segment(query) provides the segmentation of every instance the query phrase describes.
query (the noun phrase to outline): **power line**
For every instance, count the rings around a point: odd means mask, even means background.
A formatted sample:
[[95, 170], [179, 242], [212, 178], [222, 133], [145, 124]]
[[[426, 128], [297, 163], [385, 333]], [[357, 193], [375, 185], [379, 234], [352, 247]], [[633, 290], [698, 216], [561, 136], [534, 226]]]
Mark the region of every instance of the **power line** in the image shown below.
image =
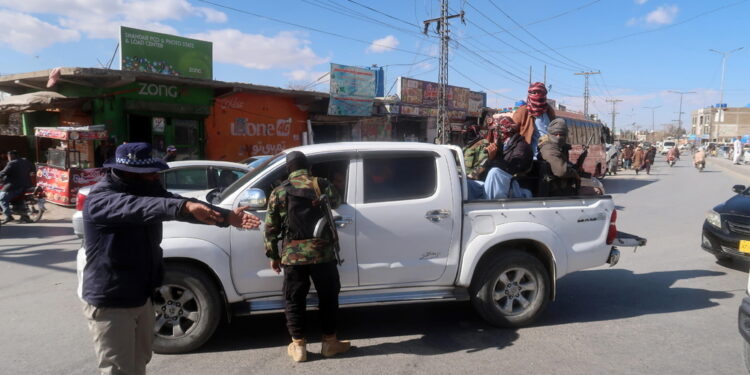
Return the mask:
[[556, 58], [547, 54], [528, 43], [509, 31], [470, 3], [466, 4], [487, 19], [493, 24], [502, 30], [505, 31], [512, 37], [533, 50], [533, 51], [545, 56], [553, 60], [569, 66], [567, 67], [554, 64], [540, 59], [536, 56], [534, 56], [527, 52], [513, 46], [474, 23], [473, 25], [504, 44], [528, 56], [550, 65], [558, 67], [558, 68], [573, 71], [581, 70], [567, 63], [563, 62]]
[[[585, 8], [601, 1], [602, 0], [593, 0], [593, 1], [571, 9], [564, 11], [560, 13], [525, 24], [526, 27], [541, 23], [555, 19], [571, 13], [577, 11], [581, 10]], [[468, 36], [461, 39], [465, 40], [468, 39], [472, 39], [483, 36], [485, 35], [480, 35], [476, 36]], [[497, 34], [505, 33], [505, 31], [501, 31], [496, 33]]]
[[423, 53], [407, 50], [404, 49], [376, 43], [355, 38], [317, 28], [283, 20], [276, 18], [259, 14], [245, 10], [206, 0], [197, 0], [197, 1], [239, 13], [245, 14], [271, 21], [296, 27], [328, 35], [369, 45], [379, 46], [393, 50], [426, 57], [433, 57]]
[[418, 24], [414, 24], [412, 23], [397, 17], [391, 15], [376, 9], [360, 3], [356, 1], [352, 0], [346, 0], [348, 1], [359, 6], [380, 14], [397, 21], [401, 22], [410, 26], [417, 27], [417, 29], [419, 29], [419, 25]]
[[728, 4], [697, 14], [682, 21], [649, 30], [645, 30], [624, 35], [601, 41], [569, 46], [557, 47], [557, 49], [562, 49], [586, 47], [610, 43], [616, 41], [644, 34], [652, 33], [681, 25], [692, 21], [703, 16], [728, 8], [733, 7], [746, 2], [750, 0], [742, 0], [737, 2]]
[[455, 68], [451, 66], [451, 69], [456, 73], [460, 75], [469, 81], [486, 90], [487, 91], [494, 93], [495, 95], [503, 97], [512, 100], [516, 100], [516, 99], [498, 92], [494, 90], [490, 89], [483, 85], [477, 82], [468, 76], [463, 73], [459, 71]]
[[592, 69], [585, 65], [575, 61], [563, 55], [548, 45], [533, 34], [520, 24], [507, 13], [498, 6], [493, 0], [489, 0], [490, 4], [492, 5], [499, 11], [507, 18], [517, 26], [527, 33], [531, 37], [564, 59], [569, 61], [576, 65], [589, 69]]

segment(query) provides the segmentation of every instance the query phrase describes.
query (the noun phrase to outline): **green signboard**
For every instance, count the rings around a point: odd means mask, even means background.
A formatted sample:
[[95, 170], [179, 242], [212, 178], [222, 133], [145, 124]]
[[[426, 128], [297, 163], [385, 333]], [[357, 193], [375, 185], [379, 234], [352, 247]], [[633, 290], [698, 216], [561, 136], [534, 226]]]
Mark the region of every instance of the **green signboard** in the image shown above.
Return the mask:
[[121, 70], [155, 73], [176, 76], [212, 79], [212, 43], [203, 41], [125, 27], [121, 27], [120, 40]]

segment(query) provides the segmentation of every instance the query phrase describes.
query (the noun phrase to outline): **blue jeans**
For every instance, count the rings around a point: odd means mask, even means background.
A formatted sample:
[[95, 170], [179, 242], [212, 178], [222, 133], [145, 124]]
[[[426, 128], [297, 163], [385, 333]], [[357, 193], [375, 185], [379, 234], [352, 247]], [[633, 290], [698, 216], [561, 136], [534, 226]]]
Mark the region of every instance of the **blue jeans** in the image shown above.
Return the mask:
[[11, 201], [21, 194], [25, 190], [22, 188], [11, 188], [6, 191], [0, 191], [0, 207], [2, 211], [6, 218], [9, 218], [11, 215], [10, 201]]
[[530, 191], [520, 188], [518, 182], [513, 180], [511, 175], [499, 168], [491, 168], [487, 174], [485, 181], [467, 180], [468, 190], [468, 196], [469, 200], [493, 199], [518, 198], [529, 198], [532, 196]]

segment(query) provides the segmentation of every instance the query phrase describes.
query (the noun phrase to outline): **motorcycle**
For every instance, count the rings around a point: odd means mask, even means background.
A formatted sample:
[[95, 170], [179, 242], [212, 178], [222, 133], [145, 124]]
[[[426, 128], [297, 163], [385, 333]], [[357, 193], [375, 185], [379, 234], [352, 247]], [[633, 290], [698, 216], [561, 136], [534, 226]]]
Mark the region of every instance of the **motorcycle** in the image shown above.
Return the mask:
[[45, 194], [41, 186], [36, 186], [28, 189], [10, 201], [11, 214], [20, 216], [21, 220], [28, 223], [34, 223], [40, 221], [43, 215], [46, 210], [45, 205]]
[[676, 162], [676, 157], [670, 155], [670, 156], [667, 157], [667, 162], [669, 166], [669, 167], [673, 167], [673, 166]]
[[702, 172], [705, 167], [705, 161], [701, 162], [697, 162], [695, 163], [695, 167], [697, 168], [699, 172]]

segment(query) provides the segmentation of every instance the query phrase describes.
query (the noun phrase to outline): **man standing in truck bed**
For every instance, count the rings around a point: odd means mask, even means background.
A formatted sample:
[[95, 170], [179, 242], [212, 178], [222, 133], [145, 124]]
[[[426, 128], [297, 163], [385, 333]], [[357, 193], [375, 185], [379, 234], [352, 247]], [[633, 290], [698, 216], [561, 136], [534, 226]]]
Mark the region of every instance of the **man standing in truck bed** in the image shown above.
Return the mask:
[[[266, 255], [270, 260], [270, 267], [279, 274], [283, 265], [284, 273], [283, 291], [287, 326], [293, 342], [288, 345], [287, 354], [296, 362], [306, 361], [307, 357], [305, 333], [305, 321], [306, 299], [312, 280], [316, 289], [321, 316], [322, 344], [322, 356], [329, 357], [348, 351], [350, 347], [349, 341], [338, 341], [336, 334], [336, 327], [340, 282], [334, 246], [330, 237], [321, 235], [314, 230], [324, 214], [319, 199], [322, 193], [328, 197], [332, 208], [337, 208], [342, 199], [328, 180], [311, 176], [309, 163], [305, 155], [297, 150], [286, 155], [288, 179], [271, 192], [265, 222], [265, 245]], [[278, 245], [279, 238], [283, 241], [283, 248], [279, 252]]]

